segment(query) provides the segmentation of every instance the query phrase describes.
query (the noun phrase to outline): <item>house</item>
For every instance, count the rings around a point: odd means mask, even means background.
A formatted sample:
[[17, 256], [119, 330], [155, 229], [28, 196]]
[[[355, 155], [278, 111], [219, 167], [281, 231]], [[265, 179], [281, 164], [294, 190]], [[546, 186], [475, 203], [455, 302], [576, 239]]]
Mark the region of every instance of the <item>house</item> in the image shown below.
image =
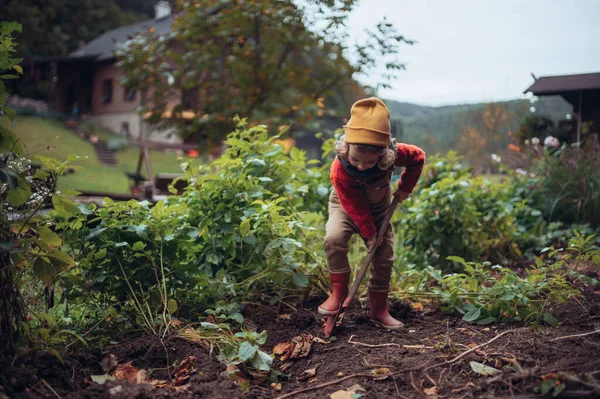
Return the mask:
[[52, 109], [71, 116], [75, 106], [79, 115], [84, 115], [91, 120], [115, 132], [132, 139], [147, 140], [171, 143], [181, 143], [181, 138], [172, 130], [160, 130], [152, 128], [135, 109], [142, 104], [142, 94], [128, 89], [119, 84], [123, 74], [116, 66], [115, 48], [117, 43], [125, 43], [137, 34], [151, 30], [157, 35], [162, 35], [170, 32], [173, 20], [169, 3], [165, 1], [159, 1], [155, 8], [156, 13], [154, 19], [141, 22], [108, 31], [66, 56], [58, 57], [47, 57], [40, 59], [26, 60], [26, 70], [40, 78], [49, 80], [48, 98]]
[[582, 138], [584, 124], [589, 126], [588, 134], [600, 133], [600, 72], [595, 73], [555, 76], [548, 76], [535, 78], [535, 81], [524, 93], [530, 92], [537, 96], [544, 96], [559, 95], [573, 106], [573, 113], [574, 119], [571, 125], [573, 141], [580, 142]]

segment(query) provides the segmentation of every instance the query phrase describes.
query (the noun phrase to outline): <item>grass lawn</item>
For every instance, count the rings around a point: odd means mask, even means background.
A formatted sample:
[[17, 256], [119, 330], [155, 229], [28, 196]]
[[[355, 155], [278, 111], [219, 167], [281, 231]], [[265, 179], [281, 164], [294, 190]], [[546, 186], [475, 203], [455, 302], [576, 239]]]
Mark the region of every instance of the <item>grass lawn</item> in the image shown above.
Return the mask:
[[[14, 131], [24, 144], [30, 156], [39, 155], [57, 158], [63, 160], [70, 154], [86, 157], [73, 163], [81, 167], [75, 173], [62, 177], [59, 183], [59, 189], [71, 188], [82, 191], [97, 191], [119, 193], [128, 193], [130, 181], [125, 172], [135, 172], [139, 155], [139, 147], [131, 146], [117, 153], [118, 165], [113, 167], [103, 165], [99, 160], [93, 147], [90, 143], [80, 138], [72, 131], [64, 127], [63, 123], [55, 120], [28, 116], [17, 116], [15, 126], [10, 126], [10, 121], [5, 118], [0, 119], [0, 123]], [[174, 153], [155, 151], [150, 151], [153, 173], [181, 173], [179, 157]], [[98, 134], [104, 141], [116, 136], [106, 130], [96, 128]], [[146, 176], [145, 167], [142, 167], [142, 175]]]

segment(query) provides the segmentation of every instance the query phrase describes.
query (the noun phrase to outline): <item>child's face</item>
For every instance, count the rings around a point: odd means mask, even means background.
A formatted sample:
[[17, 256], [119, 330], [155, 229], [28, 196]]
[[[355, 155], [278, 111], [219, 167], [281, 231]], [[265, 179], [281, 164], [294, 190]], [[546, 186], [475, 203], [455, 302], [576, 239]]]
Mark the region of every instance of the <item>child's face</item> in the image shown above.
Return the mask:
[[348, 162], [360, 171], [363, 171], [371, 168], [375, 166], [379, 160], [380, 156], [378, 153], [364, 152], [358, 150], [357, 146], [353, 145], [349, 145], [348, 156]]

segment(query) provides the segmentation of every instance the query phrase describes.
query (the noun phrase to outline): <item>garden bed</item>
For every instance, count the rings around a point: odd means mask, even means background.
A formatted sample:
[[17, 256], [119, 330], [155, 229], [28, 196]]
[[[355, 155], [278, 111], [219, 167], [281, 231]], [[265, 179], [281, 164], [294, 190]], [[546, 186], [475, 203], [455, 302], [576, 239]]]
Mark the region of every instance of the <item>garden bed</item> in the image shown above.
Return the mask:
[[[551, 395], [564, 387], [561, 396], [595, 397], [593, 380], [585, 380], [583, 374], [588, 373], [598, 378], [600, 371], [600, 334], [587, 334], [598, 329], [600, 313], [600, 292], [587, 288], [580, 300], [573, 299], [563, 306], [557, 317], [561, 323], [556, 327], [497, 324], [479, 326], [464, 322], [457, 317], [420, 307], [416, 310], [398, 302], [391, 304], [392, 313], [402, 319], [407, 328], [394, 332], [387, 332], [373, 326], [368, 319], [368, 308], [357, 305], [347, 312], [340, 327], [335, 330], [335, 340], [328, 343], [313, 342], [308, 355], [286, 363], [276, 356], [272, 366], [290, 377], [280, 379], [281, 385], [242, 374], [227, 375], [226, 368], [204, 345], [173, 336], [162, 341], [145, 335], [108, 347], [108, 353], [81, 352], [66, 358], [64, 366], [54, 357], [38, 358], [39, 370], [20, 367], [4, 368], [1, 377], [3, 394], [9, 397], [130, 398], [277, 398], [303, 389], [307, 390], [287, 397], [306, 398], [324, 398], [337, 391], [363, 388], [367, 398], [415, 397], [444, 398], [530, 396], [547, 389]], [[321, 316], [316, 314], [316, 300], [294, 310], [289, 307], [279, 309], [254, 305], [246, 309], [246, 325], [270, 332], [262, 351], [271, 353], [276, 345], [306, 334], [319, 337], [322, 331]], [[107, 354], [112, 354], [121, 365], [128, 362], [137, 370], [146, 370], [148, 379], [169, 381], [178, 367], [172, 367], [193, 356], [193, 369], [183, 383], [169, 388], [129, 382], [124, 380], [108, 381], [102, 385], [92, 382], [89, 376], [103, 374], [101, 363]], [[483, 376], [473, 371], [469, 362], [477, 362], [505, 372], [494, 376]], [[303, 378], [303, 372], [316, 368], [314, 376]]]

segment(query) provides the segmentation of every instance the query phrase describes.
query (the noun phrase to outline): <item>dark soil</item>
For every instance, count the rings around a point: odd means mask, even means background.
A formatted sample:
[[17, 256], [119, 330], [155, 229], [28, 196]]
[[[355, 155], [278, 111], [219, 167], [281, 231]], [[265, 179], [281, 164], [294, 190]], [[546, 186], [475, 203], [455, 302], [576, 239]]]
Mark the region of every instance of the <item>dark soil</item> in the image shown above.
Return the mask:
[[[100, 362], [106, 354], [87, 352], [67, 356], [63, 365], [55, 357], [47, 356], [37, 360], [40, 368], [3, 365], [0, 375], [0, 397], [19, 398], [59, 397], [72, 398], [274, 398], [303, 388], [313, 388], [306, 392], [295, 394], [294, 398], [327, 398], [334, 392], [359, 384], [365, 389], [365, 398], [458, 398], [543, 397], [538, 393], [544, 380], [553, 382], [558, 372], [568, 373], [576, 378], [560, 377], [567, 387], [558, 397], [600, 397], [600, 391], [592, 392], [600, 377], [600, 333], [555, 340], [559, 337], [598, 331], [600, 323], [600, 291], [587, 287], [582, 298], [571, 300], [559, 310], [559, 327], [494, 324], [487, 326], [479, 326], [463, 322], [458, 316], [448, 316], [434, 310], [416, 312], [404, 304], [395, 301], [390, 305], [391, 313], [403, 321], [407, 328], [395, 332], [383, 331], [369, 323], [367, 303], [357, 304], [346, 313], [341, 324], [335, 331], [335, 340], [327, 344], [314, 342], [310, 353], [307, 357], [294, 360], [284, 373], [290, 376], [281, 381], [281, 390], [276, 390], [268, 380], [237, 383], [228, 378], [223, 364], [203, 346], [178, 338], [170, 338], [161, 343], [157, 338], [139, 337], [107, 349], [122, 363], [131, 362], [135, 368], [147, 370], [149, 378], [169, 380], [174, 366], [189, 356], [194, 356], [196, 372], [190, 377], [188, 389], [176, 391], [165, 388], [154, 388], [147, 384], [136, 385], [123, 380], [109, 381], [102, 385], [91, 382], [90, 375], [104, 374]], [[322, 318], [315, 313], [319, 300], [315, 300], [295, 310], [255, 306], [245, 309], [248, 324], [269, 332], [268, 340], [262, 349], [269, 354], [279, 342], [286, 342], [301, 334], [322, 335]], [[505, 371], [498, 376], [482, 376], [472, 371], [469, 361], [475, 361]], [[509, 330], [513, 331], [453, 362], [445, 364], [468, 350], [469, 346], [480, 345]], [[315, 380], [299, 379], [304, 370], [317, 367]], [[372, 370], [392, 373], [392, 377], [377, 379]], [[276, 357], [272, 366], [278, 371], [284, 363]], [[318, 388], [319, 384], [330, 383], [328, 387]], [[360, 375], [343, 380], [354, 374]]]

